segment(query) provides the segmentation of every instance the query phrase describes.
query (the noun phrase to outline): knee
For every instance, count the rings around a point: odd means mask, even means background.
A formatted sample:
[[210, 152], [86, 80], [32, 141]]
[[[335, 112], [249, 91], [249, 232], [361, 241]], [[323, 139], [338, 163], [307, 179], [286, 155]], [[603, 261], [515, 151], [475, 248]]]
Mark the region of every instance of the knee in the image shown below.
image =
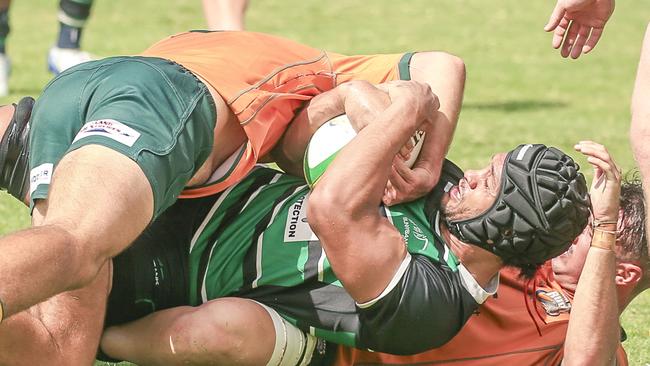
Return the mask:
[[422, 70], [439, 75], [451, 75], [464, 80], [466, 76], [466, 67], [462, 58], [446, 52], [440, 51], [430, 51], [428, 52], [424, 52], [416, 53], [411, 61], [411, 66], [415, 69]]
[[69, 290], [81, 288], [91, 283], [96, 276], [102, 266], [108, 258], [99, 250], [99, 246], [87, 239], [82, 235], [75, 231], [70, 225], [58, 224], [48, 224], [34, 228], [36, 230], [42, 230], [50, 243], [51, 250], [55, 253], [57, 262], [65, 266], [66, 272], [70, 277], [70, 286]]
[[177, 318], [174, 322], [171, 333], [173, 342], [174, 353], [182, 359], [197, 361], [208, 360], [222, 364], [257, 364], [249, 360], [259, 358], [255, 354], [257, 350], [249, 345], [257, 344], [256, 335], [268, 337], [268, 334], [255, 325], [255, 318], [240, 302], [221, 299], [216, 303], [210, 303], [202, 305], [194, 311], [185, 313]]

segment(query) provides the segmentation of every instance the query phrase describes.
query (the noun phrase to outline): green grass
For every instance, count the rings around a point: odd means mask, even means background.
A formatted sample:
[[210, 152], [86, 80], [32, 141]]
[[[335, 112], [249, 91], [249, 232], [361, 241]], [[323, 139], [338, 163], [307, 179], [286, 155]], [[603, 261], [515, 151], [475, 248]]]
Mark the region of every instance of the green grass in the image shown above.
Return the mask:
[[[520, 142], [541, 142], [569, 150], [579, 139], [593, 139], [606, 144], [624, 170], [632, 169], [634, 165], [628, 141], [629, 103], [641, 41], [650, 13], [650, 8], [638, 2], [618, 2], [616, 11], [594, 53], [575, 61], [561, 59], [550, 47], [550, 36], [541, 30], [555, 1], [412, 0], [407, 2], [384, 0], [344, 1], [252, 0], [247, 18], [248, 29], [278, 34], [319, 47], [344, 53], [375, 53], [414, 50], [445, 50], [460, 56], [466, 61], [468, 77], [464, 107], [450, 157], [465, 168], [483, 165], [492, 152], [508, 150]], [[100, 56], [135, 53], [169, 34], [205, 26], [199, 0], [136, 1], [111, 0], [97, 2], [84, 36], [84, 48]], [[23, 95], [37, 95], [51, 76], [46, 73], [45, 56], [57, 33], [55, 0], [16, 1], [11, 12], [12, 33], [8, 45], [13, 62], [12, 95], [4, 101], [12, 101]], [[632, 365], [650, 364], [650, 295], [642, 295], [630, 307], [622, 319], [629, 336], [626, 346]], [[7, 232], [28, 225], [28, 213], [3, 195], [0, 199], [0, 232]], [[586, 167], [584, 159], [577, 158]]]

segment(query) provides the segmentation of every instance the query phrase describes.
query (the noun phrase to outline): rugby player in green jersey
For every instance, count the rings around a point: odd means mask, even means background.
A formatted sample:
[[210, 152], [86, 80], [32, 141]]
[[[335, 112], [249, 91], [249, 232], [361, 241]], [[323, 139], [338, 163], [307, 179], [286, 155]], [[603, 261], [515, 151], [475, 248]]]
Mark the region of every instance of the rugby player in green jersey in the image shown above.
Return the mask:
[[342, 152], [310, 195], [303, 181], [265, 168], [256, 169], [241, 183], [219, 195], [178, 203], [150, 227], [130, 249], [115, 259], [108, 323], [117, 324], [161, 309], [181, 305], [202, 305], [198, 307], [177, 307], [107, 331], [101, 346], [108, 355], [144, 364], [205, 363], [209, 362], [263, 364], [269, 360], [291, 364], [306, 362], [316, 343], [314, 336], [338, 343], [395, 353], [413, 353], [446, 343], [460, 328], [477, 307], [496, 289], [498, 269], [505, 265], [516, 265], [528, 272], [547, 259], [564, 251], [586, 224], [588, 215], [587, 187], [573, 160], [557, 150], [540, 145], [522, 145], [508, 154], [496, 154], [487, 168], [449, 178], [459, 183], [443, 194], [439, 190], [411, 203], [379, 208], [396, 153], [425, 118], [421, 115], [436, 103], [428, 88], [416, 83], [398, 83], [386, 87], [392, 104], [370, 124]]
[[[162, 223], [148, 231], [148, 238], [141, 239], [124, 255], [137, 271], [170, 262], [163, 253], [155, 255], [157, 264], [150, 264], [136, 257], [164, 251], [165, 241], [184, 242], [183, 251], [190, 252], [187, 265], [189, 304], [203, 306], [172, 309], [132, 323], [108, 329], [102, 341], [103, 350], [114, 357], [144, 364], [166, 364], [178, 359], [178, 349], [187, 350], [189, 340], [211, 352], [194, 352], [192, 360], [217, 360], [225, 354], [247, 355], [246, 347], [233, 347], [232, 336], [212, 337], [229, 329], [246, 329], [248, 324], [262, 323], [236, 309], [248, 298], [272, 308], [270, 314], [280, 313], [284, 321], [272, 314], [268, 322], [280, 341], [291, 323], [309, 335], [287, 341], [302, 348], [313, 347], [313, 336], [335, 343], [397, 354], [415, 353], [444, 344], [456, 334], [478, 306], [497, 290], [499, 269], [505, 265], [519, 266], [527, 275], [546, 260], [563, 252], [586, 225], [589, 214], [586, 183], [572, 159], [558, 150], [541, 145], [521, 145], [509, 153], [496, 154], [486, 168], [462, 173], [448, 167], [437, 190], [413, 202], [388, 207], [379, 205], [390, 173], [396, 164], [390, 163], [408, 138], [420, 126], [418, 113], [431, 108], [426, 89], [418, 83], [393, 83], [386, 89], [393, 103], [342, 150], [311, 193], [303, 180], [266, 168], [257, 169], [235, 187], [205, 201], [176, 205]], [[142, 294], [112, 302], [109, 307], [136, 303]], [[267, 356], [281, 354], [285, 346], [268, 344]], [[121, 273], [121, 258], [117, 258], [114, 274], [120, 278], [140, 276]], [[249, 334], [239, 340], [256, 338], [255, 344], [264, 345], [264, 340]], [[180, 240], [177, 227], [190, 227]], [[135, 313], [124, 307], [115, 313]], [[299, 360], [308, 349], [298, 352], [295, 360]], [[130, 288], [146, 286], [125, 282]]]

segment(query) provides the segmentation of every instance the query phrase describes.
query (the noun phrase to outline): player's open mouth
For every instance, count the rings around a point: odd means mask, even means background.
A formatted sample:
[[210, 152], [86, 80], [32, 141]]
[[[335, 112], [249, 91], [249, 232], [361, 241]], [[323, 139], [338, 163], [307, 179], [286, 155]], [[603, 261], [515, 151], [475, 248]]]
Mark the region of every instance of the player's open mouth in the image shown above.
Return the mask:
[[460, 189], [458, 185], [455, 185], [457, 186], [453, 186], [449, 191], [449, 194], [451, 198], [456, 200], [459, 201], [461, 200], [461, 194]]

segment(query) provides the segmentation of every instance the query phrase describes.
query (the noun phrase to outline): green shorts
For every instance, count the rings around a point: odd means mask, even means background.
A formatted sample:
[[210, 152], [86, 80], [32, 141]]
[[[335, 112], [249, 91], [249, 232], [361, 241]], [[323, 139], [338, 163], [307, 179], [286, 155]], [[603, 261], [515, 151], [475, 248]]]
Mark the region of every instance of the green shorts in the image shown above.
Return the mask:
[[207, 158], [212, 150], [216, 113], [214, 102], [206, 86], [185, 68], [171, 61], [157, 58], [139, 57], [114, 57], [82, 64], [66, 71], [50, 82], [36, 103], [32, 114], [30, 144], [30, 190], [32, 207], [35, 200], [47, 198], [50, 181], [58, 163], [66, 153], [87, 145], [101, 145], [122, 153], [137, 163], [143, 171], [152, 187], [154, 198], [154, 218], [172, 204], [190, 179]]

